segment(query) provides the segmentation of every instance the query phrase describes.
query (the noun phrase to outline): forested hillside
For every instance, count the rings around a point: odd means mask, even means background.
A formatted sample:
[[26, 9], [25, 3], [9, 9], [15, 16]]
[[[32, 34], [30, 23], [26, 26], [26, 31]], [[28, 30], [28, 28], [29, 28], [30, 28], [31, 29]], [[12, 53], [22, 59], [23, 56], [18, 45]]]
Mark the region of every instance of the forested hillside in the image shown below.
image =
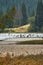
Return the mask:
[[8, 0], [10, 1], [6, 0], [0, 0], [0, 32], [2, 30], [3, 32], [4, 28], [15, 28], [20, 27], [25, 25], [30, 24], [30, 30], [29, 28], [28, 32], [43, 32], [43, 0]]

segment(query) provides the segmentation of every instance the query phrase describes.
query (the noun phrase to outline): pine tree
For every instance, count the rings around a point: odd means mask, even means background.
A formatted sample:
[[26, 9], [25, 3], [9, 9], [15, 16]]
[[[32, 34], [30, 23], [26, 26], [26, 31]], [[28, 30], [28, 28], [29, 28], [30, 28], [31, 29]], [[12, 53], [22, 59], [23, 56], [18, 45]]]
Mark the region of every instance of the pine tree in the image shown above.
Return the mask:
[[0, 17], [3, 15], [2, 6], [0, 9]]
[[35, 16], [34, 7], [32, 13], [31, 17], [34, 16]]
[[30, 25], [31, 25], [29, 31], [30, 32], [34, 32], [34, 30], [35, 24], [34, 26], [35, 18], [35, 14], [34, 9], [33, 7], [32, 14], [31, 13], [32, 20], [29, 22], [31, 22]]
[[43, 23], [42, 24], [43, 18], [42, 19], [43, 15], [43, 9], [42, 0], [38, 0], [37, 10], [36, 14], [35, 25], [35, 32], [39, 32], [41, 27]]
[[27, 18], [26, 7], [25, 3], [23, 1], [22, 8], [22, 13], [23, 17], [22, 24], [23, 25], [27, 24]]
[[28, 16], [30, 17], [31, 16], [30, 11], [30, 7], [28, 5]]

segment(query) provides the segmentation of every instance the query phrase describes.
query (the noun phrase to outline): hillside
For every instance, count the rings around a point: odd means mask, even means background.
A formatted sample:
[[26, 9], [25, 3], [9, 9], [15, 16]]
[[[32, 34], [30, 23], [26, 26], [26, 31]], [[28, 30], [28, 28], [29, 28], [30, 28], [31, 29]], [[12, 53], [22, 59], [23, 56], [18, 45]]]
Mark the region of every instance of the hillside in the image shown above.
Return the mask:
[[30, 24], [26, 24], [28, 25], [21, 26], [17, 28], [5, 28], [5, 31], [13, 32], [17, 32], [19, 33], [22, 32], [20, 33], [24, 32], [28, 32], [28, 30], [30, 26]]
[[22, 32], [20, 33], [24, 32], [28, 32], [30, 30], [31, 26], [30, 25], [34, 23], [35, 19], [35, 16], [31, 16], [33, 17], [28, 18], [28, 24], [26, 24], [26, 25], [15, 28], [5, 28], [5, 31], [10, 32], [17, 32], [15, 33], [19, 32], [18, 33]]

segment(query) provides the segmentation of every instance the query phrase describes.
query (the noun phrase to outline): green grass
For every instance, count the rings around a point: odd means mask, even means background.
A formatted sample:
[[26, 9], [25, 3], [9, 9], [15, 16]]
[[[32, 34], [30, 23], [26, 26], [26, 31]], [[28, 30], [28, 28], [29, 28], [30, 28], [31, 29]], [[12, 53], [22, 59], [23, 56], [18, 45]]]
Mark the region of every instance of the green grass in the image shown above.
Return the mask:
[[16, 43], [18, 44], [22, 44], [20, 45], [25, 44], [43, 44], [43, 40], [32, 40], [31, 41], [27, 41]]

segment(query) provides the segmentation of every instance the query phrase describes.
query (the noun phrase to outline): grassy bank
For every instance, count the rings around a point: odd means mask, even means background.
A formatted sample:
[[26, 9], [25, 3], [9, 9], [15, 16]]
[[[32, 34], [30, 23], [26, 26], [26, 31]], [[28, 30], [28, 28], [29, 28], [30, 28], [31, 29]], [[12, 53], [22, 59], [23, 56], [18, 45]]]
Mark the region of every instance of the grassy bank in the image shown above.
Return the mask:
[[39, 54], [41, 55], [29, 55], [24, 57], [23, 55], [22, 55], [18, 57], [13, 57], [12, 59], [8, 53], [5, 57], [0, 57], [0, 65], [43, 65], [43, 55]]
[[43, 40], [32, 40], [31, 41], [27, 41], [16, 43], [18, 44], [22, 44], [20, 45], [25, 44], [43, 44]]

